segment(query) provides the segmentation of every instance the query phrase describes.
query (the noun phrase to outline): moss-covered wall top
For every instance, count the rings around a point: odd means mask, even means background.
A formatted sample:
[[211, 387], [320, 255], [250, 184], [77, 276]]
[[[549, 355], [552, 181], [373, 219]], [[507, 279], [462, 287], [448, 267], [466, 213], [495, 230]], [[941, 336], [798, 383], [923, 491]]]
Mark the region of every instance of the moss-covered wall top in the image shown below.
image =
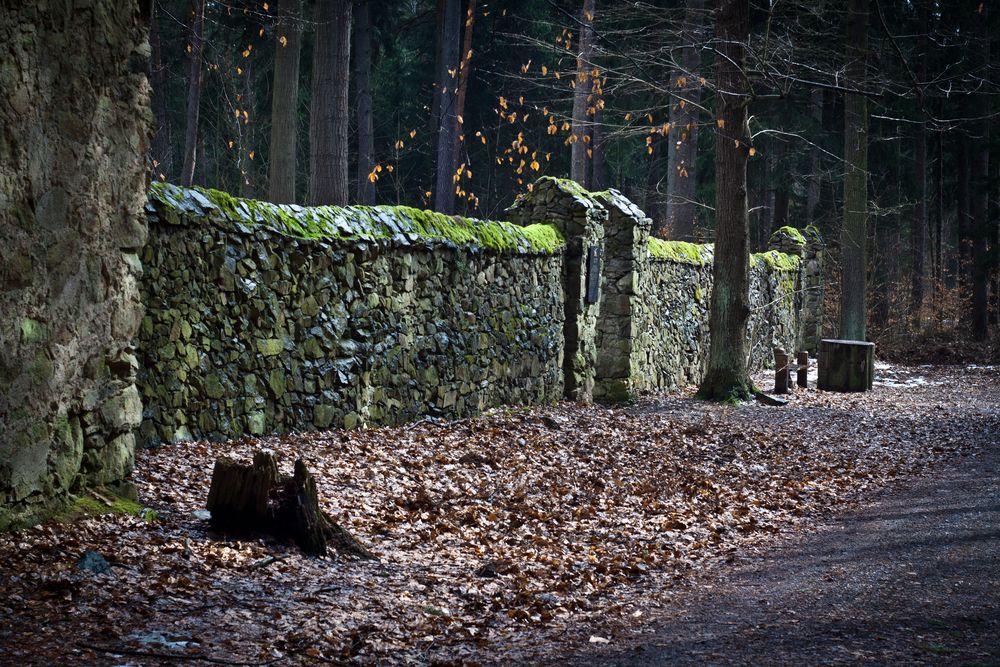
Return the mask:
[[216, 438], [410, 420], [424, 416], [459, 417], [505, 403], [538, 403], [563, 397], [563, 239], [557, 227], [472, 220], [395, 207], [304, 208], [233, 199], [222, 193], [157, 185], [149, 203], [150, 241], [142, 256], [147, 269], [141, 285], [148, 310], [139, 335], [141, 358], [140, 384], [146, 405], [141, 433], [144, 442], [204, 437]]
[[116, 484], [130, 473], [133, 453], [132, 429], [138, 424], [140, 405], [133, 381], [136, 360], [128, 347], [142, 317], [137, 282], [141, 269], [137, 253], [145, 241], [146, 157], [150, 116], [148, 106], [146, 17], [134, 0], [91, 0], [87, 2], [4, 2], [0, 17], [0, 314], [0, 510], [0, 528], [37, 519], [81, 485]]

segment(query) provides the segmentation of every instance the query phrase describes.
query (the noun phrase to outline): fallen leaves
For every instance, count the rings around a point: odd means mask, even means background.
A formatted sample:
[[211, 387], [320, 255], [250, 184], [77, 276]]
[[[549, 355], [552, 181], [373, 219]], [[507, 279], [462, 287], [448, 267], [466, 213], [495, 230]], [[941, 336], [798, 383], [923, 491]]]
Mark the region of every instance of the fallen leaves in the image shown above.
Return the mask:
[[[616, 629], [643, 621], [686, 575], [709, 560], [765, 543], [768, 535], [804, 525], [809, 519], [867, 491], [971, 450], [997, 429], [997, 370], [917, 369], [941, 380], [853, 395], [799, 392], [781, 409], [749, 405], [736, 408], [698, 403], [685, 396], [652, 397], [627, 410], [562, 404], [552, 408], [499, 410], [477, 419], [217, 443], [186, 443], [138, 453], [136, 479], [144, 499], [161, 517], [153, 525], [134, 517], [107, 515], [0, 536], [0, 648], [23, 663], [90, 660], [87, 649], [67, 645], [61, 638], [70, 635], [94, 646], [129, 649], [131, 663], [141, 663], [144, 649], [134, 638], [157, 634], [195, 639], [199, 654], [246, 662], [288, 661], [435, 662], [519, 661], [529, 655], [560, 657], [551, 640], [603, 643], [617, 636]], [[302, 456], [316, 476], [324, 508], [375, 552], [380, 563], [308, 559], [289, 546], [251, 537], [239, 539], [210, 533], [202, 514], [214, 459], [220, 455], [248, 459], [260, 447], [275, 449], [286, 466]], [[111, 564], [110, 573], [79, 572], [74, 563], [88, 549], [101, 553]]]

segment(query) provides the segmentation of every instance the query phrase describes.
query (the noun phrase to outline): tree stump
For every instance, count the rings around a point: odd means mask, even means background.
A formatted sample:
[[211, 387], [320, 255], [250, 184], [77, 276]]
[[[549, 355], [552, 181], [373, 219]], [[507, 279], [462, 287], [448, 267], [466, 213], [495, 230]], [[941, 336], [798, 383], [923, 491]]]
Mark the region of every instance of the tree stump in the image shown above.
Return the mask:
[[295, 461], [293, 477], [281, 477], [273, 452], [260, 451], [255, 453], [252, 465], [244, 465], [223, 456], [216, 460], [207, 504], [213, 529], [225, 532], [239, 532], [258, 531], [293, 540], [307, 554], [321, 556], [327, 554], [327, 547], [331, 546], [339, 553], [366, 559], [375, 558], [365, 547], [320, 509], [315, 480], [301, 459]]
[[873, 385], [874, 343], [861, 341], [824, 339], [820, 341], [818, 378], [817, 385], [818, 389], [830, 391], [854, 392], [871, 390]]

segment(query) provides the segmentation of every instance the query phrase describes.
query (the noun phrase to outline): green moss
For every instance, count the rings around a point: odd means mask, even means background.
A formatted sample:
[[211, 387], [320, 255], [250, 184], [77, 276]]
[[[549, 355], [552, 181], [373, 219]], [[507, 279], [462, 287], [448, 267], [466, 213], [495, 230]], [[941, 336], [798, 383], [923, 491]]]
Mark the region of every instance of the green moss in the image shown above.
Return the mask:
[[751, 261], [758, 265], [764, 264], [773, 271], [798, 271], [800, 260], [798, 256], [788, 254], [775, 250], [764, 252], [751, 255]]
[[696, 244], [680, 241], [669, 241], [650, 236], [648, 243], [649, 253], [655, 258], [702, 266], [711, 263], [713, 259], [713, 244]]
[[550, 224], [532, 224], [522, 228], [523, 233], [532, 245], [532, 250], [547, 252], [553, 252], [565, 245], [566, 241], [561, 232], [554, 226]]
[[565, 244], [560, 234], [546, 225], [534, 225], [524, 228], [505, 222], [452, 216], [405, 206], [305, 207], [291, 206], [238, 198], [217, 190], [198, 188], [184, 188], [166, 183], [152, 183], [149, 204], [164, 217], [169, 213], [197, 218], [206, 217], [221, 223], [264, 226], [280, 234], [297, 238], [358, 241], [363, 240], [389, 240], [402, 234], [433, 241], [450, 242], [458, 245], [480, 247], [499, 252], [553, 252]]
[[795, 228], [790, 226], [783, 226], [774, 232], [770, 237], [772, 242], [783, 237], [788, 238], [800, 245], [805, 245], [806, 239], [802, 232]]
[[140, 517], [149, 522], [154, 522], [158, 518], [155, 510], [144, 506], [140, 503], [116, 495], [102, 494], [110, 500], [110, 505], [93, 496], [81, 496], [74, 499], [53, 514], [52, 519], [61, 522], [68, 522], [84, 516], [98, 516], [111, 514]]
[[23, 318], [21, 324], [21, 339], [23, 343], [30, 344], [44, 342], [47, 338], [47, 332], [45, 326], [38, 321], [30, 318]]

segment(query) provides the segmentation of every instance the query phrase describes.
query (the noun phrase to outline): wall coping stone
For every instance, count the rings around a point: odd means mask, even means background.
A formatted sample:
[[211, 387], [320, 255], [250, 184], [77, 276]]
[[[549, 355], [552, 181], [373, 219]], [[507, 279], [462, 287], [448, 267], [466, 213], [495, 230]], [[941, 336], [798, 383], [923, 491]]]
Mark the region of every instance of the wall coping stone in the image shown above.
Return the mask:
[[348, 244], [377, 243], [395, 247], [433, 247], [462, 248], [475, 252], [551, 255], [563, 252], [565, 240], [558, 228], [550, 224], [540, 223], [522, 227], [509, 222], [451, 216], [405, 206], [326, 206], [308, 207], [272, 203], [235, 197], [221, 191], [197, 187], [187, 188], [168, 183], [156, 182], [151, 185], [149, 201], [146, 208], [151, 223], [190, 226], [208, 222], [228, 232], [251, 234], [261, 229], [298, 239]]

